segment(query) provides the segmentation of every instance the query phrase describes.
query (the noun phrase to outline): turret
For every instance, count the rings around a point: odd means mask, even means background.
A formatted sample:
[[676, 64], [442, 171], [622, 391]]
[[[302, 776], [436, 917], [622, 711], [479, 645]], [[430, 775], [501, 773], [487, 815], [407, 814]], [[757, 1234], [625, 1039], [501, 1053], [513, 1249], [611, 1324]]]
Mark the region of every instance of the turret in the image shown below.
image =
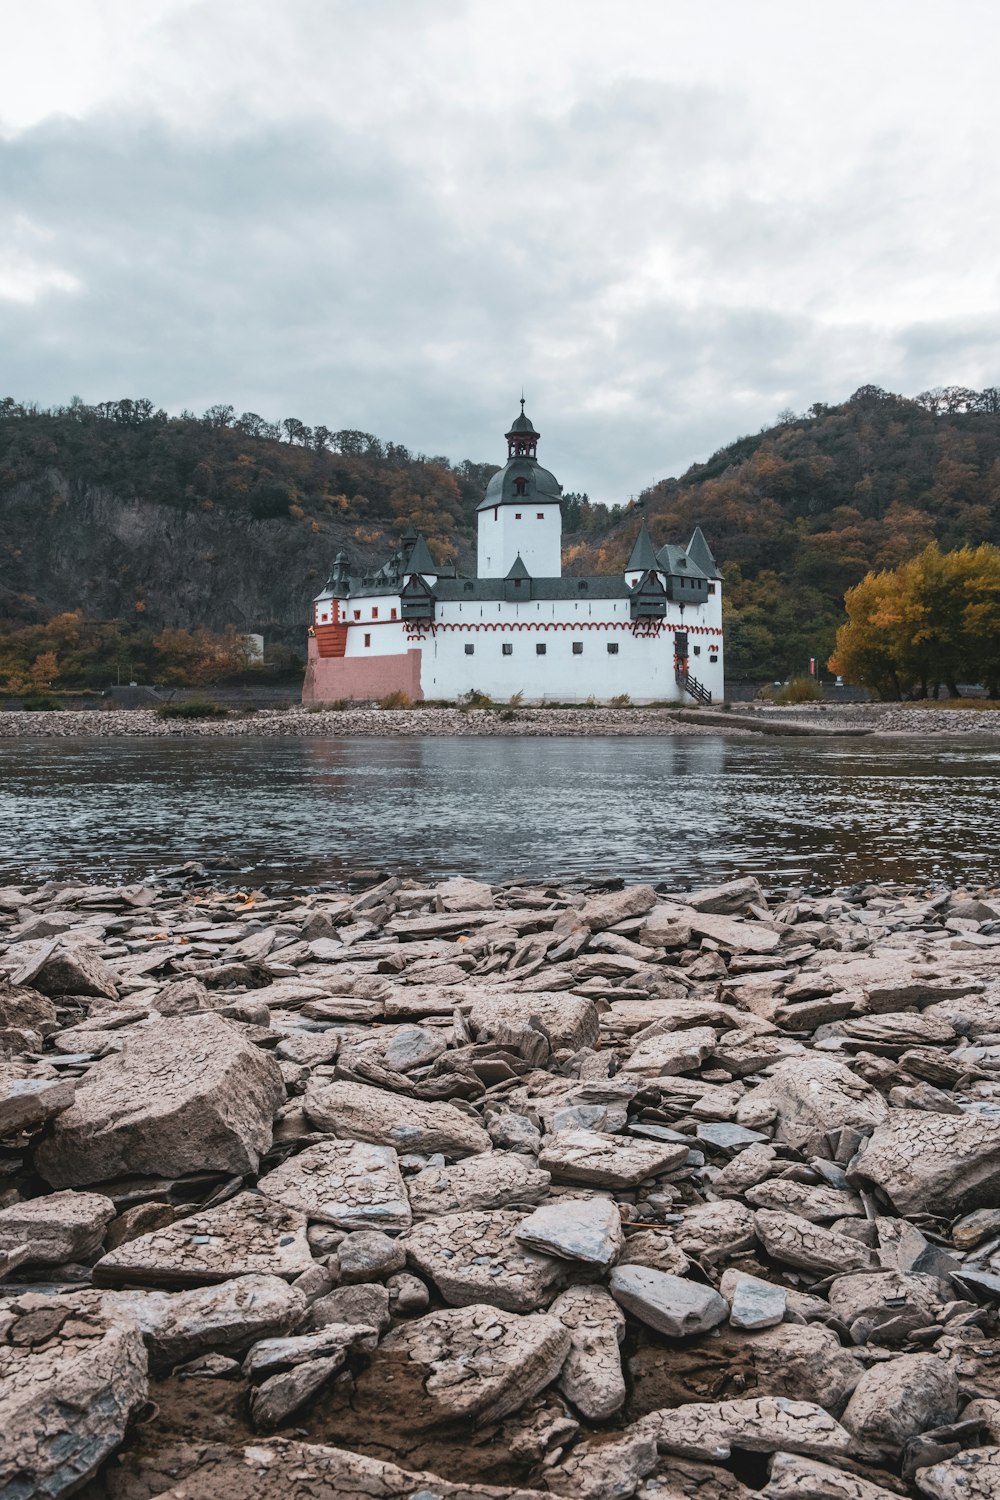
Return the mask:
[[478, 511], [478, 576], [482, 578], [506, 578], [518, 556], [533, 578], [561, 577], [561, 486], [553, 475], [536, 461], [539, 434], [525, 413], [523, 396], [520, 411], [507, 433], [508, 463], [492, 477]]

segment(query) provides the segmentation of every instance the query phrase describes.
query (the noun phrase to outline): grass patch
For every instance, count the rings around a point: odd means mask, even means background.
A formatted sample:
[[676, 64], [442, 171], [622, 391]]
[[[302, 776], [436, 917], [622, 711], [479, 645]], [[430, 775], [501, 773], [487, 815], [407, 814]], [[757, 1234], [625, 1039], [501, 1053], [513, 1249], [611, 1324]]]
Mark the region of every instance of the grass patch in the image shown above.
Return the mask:
[[774, 699], [775, 703], [784, 706], [818, 702], [822, 700], [822, 693], [816, 682], [811, 676], [794, 677], [782, 688], [777, 693]]
[[155, 711], [159, 718], [167, 720], [189, 720], [227, 717], [229, 711], [225, 706], [210, 700], [194, 698], [186, 701], [161, 704]]
[[409, 694], [401, 690], [395, 690], [383, 698], [380, 702], [381, 708], [387, 710], [407, 710], [413, 707], [413, 701]]
[[20, 706], [23, 711], [34, 712], [42, 712], [61, 711], [64, 706], [63, 702], [57, 697], [51, 694], [38, 693], [28, 695], [22, 698]]

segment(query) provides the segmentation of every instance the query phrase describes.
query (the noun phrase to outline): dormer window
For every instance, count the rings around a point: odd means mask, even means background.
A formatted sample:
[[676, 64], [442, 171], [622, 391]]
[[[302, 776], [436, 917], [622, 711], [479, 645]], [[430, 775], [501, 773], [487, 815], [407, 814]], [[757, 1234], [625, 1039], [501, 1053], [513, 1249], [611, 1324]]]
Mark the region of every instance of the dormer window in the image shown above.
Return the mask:
[[474, 584], [470, 581], [466, 581], [464, 584], [464, 592], [469, 593], [473, 592]]
[[516, 495], [521, 496], [525, 495], [527, 491], [527, 479], [524, 477], [517, 477], [514, 481], [514, 491]]
[[587, 580], [582, 579], [578, 581], [578, 592], [586, 592], [589, 586]]

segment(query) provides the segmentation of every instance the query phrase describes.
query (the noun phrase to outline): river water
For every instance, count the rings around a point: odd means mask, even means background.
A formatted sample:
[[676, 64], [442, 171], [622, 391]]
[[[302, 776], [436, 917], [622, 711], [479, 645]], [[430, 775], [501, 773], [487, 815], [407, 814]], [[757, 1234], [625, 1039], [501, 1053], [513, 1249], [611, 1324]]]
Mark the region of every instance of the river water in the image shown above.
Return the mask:
[[684, 885], [755, 871], [770, 884], [833, 884], [868, 879], [1000, 882], [1000, 740], [782, 740], [700, 736], [680, 738], [467, 738], [306, 740], [235, 738], [0, 741], [0, 884], [56, 875], [93, 879], [146, 877], [185, 860], [233, 859], [244, 877], [313, 882], [387, 868], [435, 877], [460, 872], [491, 879], [611, 876]]

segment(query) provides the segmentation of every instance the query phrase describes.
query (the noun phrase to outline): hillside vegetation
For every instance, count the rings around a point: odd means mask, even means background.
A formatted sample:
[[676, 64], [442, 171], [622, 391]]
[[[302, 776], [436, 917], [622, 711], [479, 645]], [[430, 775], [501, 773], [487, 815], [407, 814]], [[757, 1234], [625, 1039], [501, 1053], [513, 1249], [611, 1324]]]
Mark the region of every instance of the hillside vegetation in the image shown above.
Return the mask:
[[812, 655], [825, 665], [844, 617], [843, 596], [872, 570], [892, 569], [936, 540], [944, 550], [1000, 542], [1000, 389], [931, 391], [910, 399], [866, 385], [840, 406], [813, 405], [803, 417], [787, 412], [773, 428], [737, 440], [676, 479], [664, 480], [645, 493], [637, 506], [596, 542], [583, 541], [571, 548], [572, 571], [599, 571], [622, 566], [643, 513], [656, 540], [683, 540], [700, 523], [722, 566], [727, 584], [727, 675], [757, 678], [784, 677], [804, 669]]
[[[64, 685], [104, 685], [112, 669], [178, 678], [192, 661], [224, 663], [201, 674], [233, 668], [226, 630], [263, 632], [274, 664], [287, 671], [302, 652], [309, 606], [341, 545], [363, 566], [384, 558], [407, 523], [423, 529], [438, 562], [472, 566], [476, 507], [497, 465], [416, 454], [366, 432], [307, 426], [293, 417], [278, 423], [224, 405], [171, 418], [143, 399], [44, 410], [0, 400], [0, 676], [29, 676], [37, 654], [46, 654], [45, 677]], [[677, 479], [664, 479], [633, 505], [604, 508], [579, 495], [565, 496], [565, 566], [573, 574], [621, 569], [643, 515], [658, 542], [683, 540], [701, 524], [725, 571], [730, 674], [761, 680], [801, 672], [811, 655], [826, 662], [844, 617], [843, 596], [872, 570], [892, 569], [936, 540], [945, 549], [1000, 541], [1000, 389], [931, 391], [911, 400], [867, 385], [840, 406], [813, 405], [804, 416], [786, 412], [774, 427], [736, 440]]]

